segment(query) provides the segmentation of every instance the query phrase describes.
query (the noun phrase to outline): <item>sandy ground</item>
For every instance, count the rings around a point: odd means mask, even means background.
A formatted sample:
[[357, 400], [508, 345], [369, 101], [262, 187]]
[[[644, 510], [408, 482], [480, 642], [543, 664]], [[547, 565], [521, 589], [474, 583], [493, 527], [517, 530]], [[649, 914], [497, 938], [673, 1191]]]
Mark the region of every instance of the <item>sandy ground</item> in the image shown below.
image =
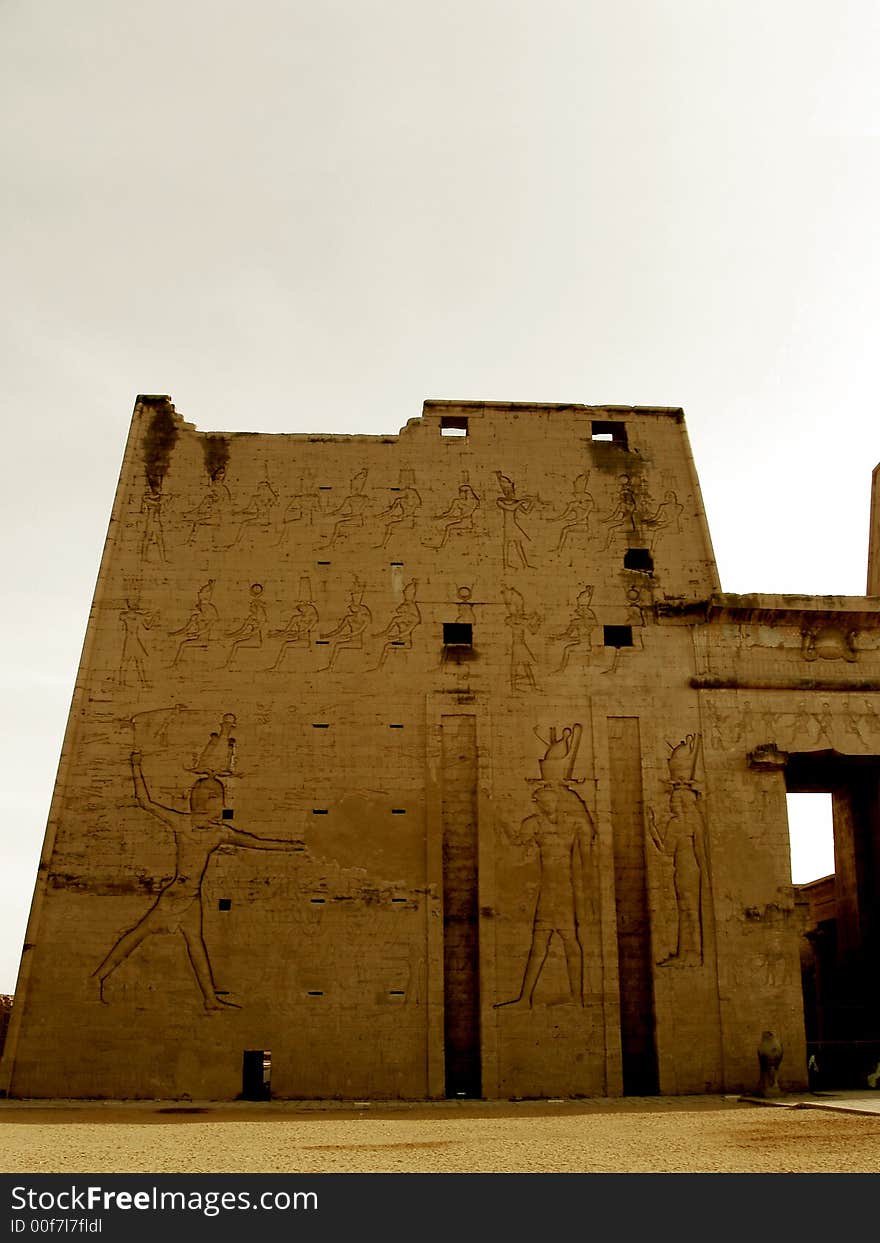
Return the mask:
[[268, 1104], [0, 1102], [0, 1173], [481, 1173], [648, 1172], [875, 1173], [880, 1171], [880, 1112], [858, 1113], [752, 1104], [728, 1096], [550, 1102], [472, 1102], [411, 1105], [373, 1103], [362, 1107], [281, 1102]]

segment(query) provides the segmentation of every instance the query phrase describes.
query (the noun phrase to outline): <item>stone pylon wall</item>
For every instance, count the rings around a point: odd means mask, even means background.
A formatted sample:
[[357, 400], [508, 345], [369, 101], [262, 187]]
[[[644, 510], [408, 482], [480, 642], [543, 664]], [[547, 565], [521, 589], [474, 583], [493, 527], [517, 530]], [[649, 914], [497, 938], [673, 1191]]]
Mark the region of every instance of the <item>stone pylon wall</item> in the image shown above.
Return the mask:
[[[785, 1041], [787, 1082], [803, 1082], [803, 1029], [784, 802], [780, 773], [749, 765], [749, 752], [783, 736], [753, 723], [772, 709], [736, 689], [765, 657], [784, 681], [809, 673], [802, 611], [779, 627], [778, 601], [759, 619], [749, 598], [722, 597], [680, 410], [432, 402], [395, 437], [202, 433], [182, 420], [165, 397], [137, 401], [70, 716], [2, 1069], [13, 1096], [233, 1098], [241, 1092], [244, 1051], [271, 1052], [271, 1094], [281, 1097], [541, 1096], [733, 1090], [754, 1085], [761, 1031], [771, 1026]], [[862, 753], [880, 751], [872, 691], [844, 711], [859, 712]], [[862, 678], [880, 661], [874, 638], [857, 643]], [[853, 677], [849, 653], [820, 660], [831, 676]], [[865, 601], [856, 620], [863, 636], [877, 621]], [[785, 710], [806, 720], [792, 690]]]

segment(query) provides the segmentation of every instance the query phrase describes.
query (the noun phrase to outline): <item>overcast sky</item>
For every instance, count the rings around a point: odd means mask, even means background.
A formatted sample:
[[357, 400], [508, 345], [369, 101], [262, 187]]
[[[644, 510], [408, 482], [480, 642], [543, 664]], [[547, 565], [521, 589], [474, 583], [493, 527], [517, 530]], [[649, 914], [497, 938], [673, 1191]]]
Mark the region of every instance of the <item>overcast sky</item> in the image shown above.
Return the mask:
[[0, 0], [0, 252], [5, 460], [2, 525], [5, 593], [0, 668], [5, 704], [0, 776], [4, 868], [0, 874], [0, 991], [12, 991], [76, 668], [134, 399], [139, 392], [170, 394], [179, 412], [202, 429], [395, 433], [428, 397], [684, 406], [725, 590], [857, 594], [864, 592], [870, 474], [880, 458], [878, 417], [880, 6], [873, 0], [370, 0], [77, 0]]

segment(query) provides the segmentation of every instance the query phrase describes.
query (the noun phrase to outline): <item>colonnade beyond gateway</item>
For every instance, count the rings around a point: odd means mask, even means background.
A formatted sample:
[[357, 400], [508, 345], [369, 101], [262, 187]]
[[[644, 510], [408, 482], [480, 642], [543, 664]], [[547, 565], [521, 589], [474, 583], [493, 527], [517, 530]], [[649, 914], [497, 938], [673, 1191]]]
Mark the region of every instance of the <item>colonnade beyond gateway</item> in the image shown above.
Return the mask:
[[[762, 1033], [772, 1031], [783, 1043], [782, 1088], [807, 1085], [807, 1036], [847, 1050], [852, 1067], [880, 1057], [878, 885], [880, 858], [880, 550], [875, 503], [865, 597], [730, 595], [721, 590], [681, 409], [432, 401], [394, 437], [199, 432], [164, 397], [140, 396], [135, 406], [67, 728], [0, 1077], [11, 1097], [418, 1099], [672, 1094], [753, 1090]], [[791, 880], [786, 792], [830, 790], [834, 805], [835, 865], [820, 956]]]

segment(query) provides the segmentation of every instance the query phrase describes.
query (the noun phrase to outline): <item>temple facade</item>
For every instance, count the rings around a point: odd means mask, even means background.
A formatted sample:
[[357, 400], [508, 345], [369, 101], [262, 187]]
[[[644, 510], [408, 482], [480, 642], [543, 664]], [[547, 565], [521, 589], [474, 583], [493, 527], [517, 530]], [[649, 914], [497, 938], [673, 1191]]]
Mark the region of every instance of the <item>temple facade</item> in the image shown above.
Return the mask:
[[[394, 437], [201, 432], [179, 416], [167, 397], [142, 396], [135, 407], [69, 718], [0, 1075], [0, 1088], [13, 1097], [414, 1099], [672, 1094], [754, 1090], [764, 1032], [782, 1042], [781, 1087], [807, 1085], [808, 1034], [871, 1058], [878, 1039], [878, 875], [880, 852], [880, 541], [873, 539], [864, 598], [723, 594], [680, 409], [432, 401]], [[833, 792], [836, 875], [821, 909], [833, 925], [832, 968], [816, 973], [791, 877], [786, 792]]]

